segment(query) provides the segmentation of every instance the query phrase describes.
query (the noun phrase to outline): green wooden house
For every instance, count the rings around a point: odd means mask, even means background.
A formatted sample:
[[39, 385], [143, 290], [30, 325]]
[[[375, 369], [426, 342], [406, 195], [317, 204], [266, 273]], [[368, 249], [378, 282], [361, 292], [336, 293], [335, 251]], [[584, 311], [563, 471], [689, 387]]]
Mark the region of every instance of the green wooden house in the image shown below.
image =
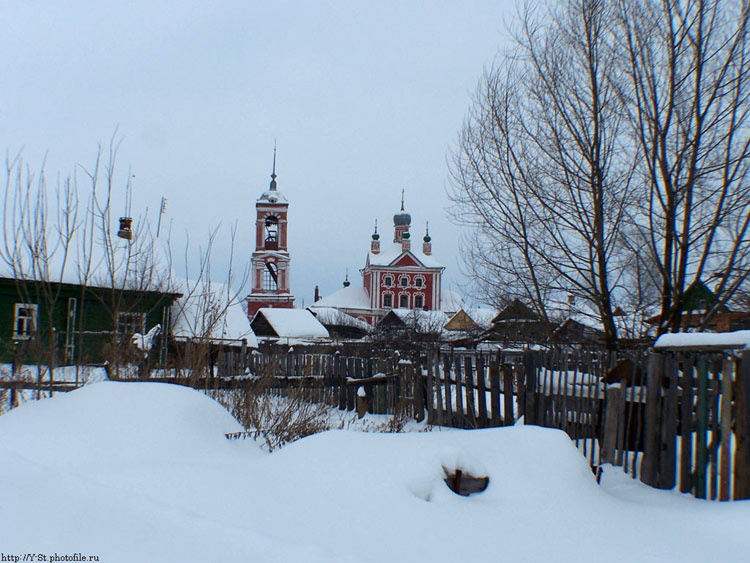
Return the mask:
[[[162, 327], [162, 334], [170, 334], [171, 325], [170, 310], [180, 293], [119, 289], [69, 283], [46, 282], [0, 277], [0, 362], [48, 363], [51, 359], [56, 365], [91, 364], [127, 360], [127, 354], [133, 354], [132, 337], [134, 333], [146, 333], [158, 324]], [[161, 356], [166, 350], [166, 338], [161, 338], [155, 347]]]

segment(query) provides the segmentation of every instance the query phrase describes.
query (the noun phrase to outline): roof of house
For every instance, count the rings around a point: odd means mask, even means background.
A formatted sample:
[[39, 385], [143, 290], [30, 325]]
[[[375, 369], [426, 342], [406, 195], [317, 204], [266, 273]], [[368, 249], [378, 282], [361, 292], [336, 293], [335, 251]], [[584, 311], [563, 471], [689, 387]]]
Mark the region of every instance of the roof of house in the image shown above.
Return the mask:
[[384, 321], [389, 324], [388, 317], [392, 320], [398, 319], [402, 323], [404, 327], [413, 328], [420, 332], [441, 332], [448, 319], [447, 315], [442, 311], [429, 311], [406, 309], [392, 309], [382, 318], [381, 323]]
[[173, 335], [178, 338], [200, 338], [213, 341], [246, 339], [249, 347], [257, 347], [257, 340], [251, 328], [243, 302], [224, 284], [212, 282], [208, 283], [194, 282], [183, 280], [180, 285], [185, 293], [173, 306], [172, 311], [173, 322], [172, 327]]
[[342, 288], [328, 296], [321, 299], [311, 306], [315, 309], [328, 307], [337, 308], [362, 309], [370, 309], [370, 298], [365, 288], [361, 286], [349, 286]]
[[259, 317], [264, 318], [279, 338], [329, 338], [329, 333], [325, 327], [319, 322], [311, 312], [305, 309], [271, 308], [260, 308], [253, 320], [253, 325]]
[[444, 327], [449, 330], [474, 330], [478, 329], [485, 330], [491, 327], [493, 319], [497, 316], [498, 311], [490, 308], [462, 308], [452, 316]]
[[317, 320], [325, 326], [344, 326], [355, 327], [364, 331], [369, 332], [372, 330], [372, 326], [366, 322], [345, 313], [339, 309], [331, 307], [310, 307], [306, 308], [317, 318]]

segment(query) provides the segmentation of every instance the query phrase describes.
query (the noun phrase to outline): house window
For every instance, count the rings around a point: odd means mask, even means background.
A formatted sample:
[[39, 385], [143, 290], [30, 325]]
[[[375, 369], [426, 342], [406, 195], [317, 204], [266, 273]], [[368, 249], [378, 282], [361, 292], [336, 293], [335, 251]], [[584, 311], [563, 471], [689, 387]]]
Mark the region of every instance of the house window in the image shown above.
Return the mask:
[[393, 283], [393, 279], [392, 276], [385, 276], [383, 279], [383, 283], [385, 287], [392, 287]]
[[400, 286], [405, 288], [408, 287], [408, 277], [406, 276], [401, 276], [399, 280], [399, 282]]
[[422, 288], [424, 283], [424, 279], [420, 276], [419, 276], [415, 278], [415, 287], [420, 288]]
[[14, 312], [13, 339], [29, 339], [35, 331], [37, 326], [38, 305], [34, 304], [16, 303]]
[[265, 268], [263, 271], [262, 282], [262, 286], [263, 290], [268, 291], [276, 291], [278, 288], [278, 269], [275, 263], [270, 262], [265, 264]]
[[136, 333], [145, 333], [146, 314], [142, 312], [120, 312], [117, 316], [117, 334], [124, 336], [130, 336]]
[[387, 294], [383, 295], [383, 307], [386, 308], [392, 308], [393, 304], [393, 298], [392, 294]]
[[408, 294], [401, 294], [399, 297], [399, 307], [402, 308], [409, 308], [409, 298]]
[[422, 309], [424, 305], [424, 297], [421, 295], [416, 295], [414, 298], [414, 308], [417, 309]]

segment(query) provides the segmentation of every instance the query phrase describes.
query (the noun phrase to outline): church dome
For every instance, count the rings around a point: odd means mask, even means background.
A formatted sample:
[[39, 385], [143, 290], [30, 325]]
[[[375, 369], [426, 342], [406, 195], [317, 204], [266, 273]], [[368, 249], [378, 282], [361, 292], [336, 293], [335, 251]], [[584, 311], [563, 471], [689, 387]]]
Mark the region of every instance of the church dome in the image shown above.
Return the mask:
[[402, 209], [400, 213], [395, 214], [393, 218], [394, 226], [410, 226], [411, 218], [410, 214], [405, 212], [402, 207]]

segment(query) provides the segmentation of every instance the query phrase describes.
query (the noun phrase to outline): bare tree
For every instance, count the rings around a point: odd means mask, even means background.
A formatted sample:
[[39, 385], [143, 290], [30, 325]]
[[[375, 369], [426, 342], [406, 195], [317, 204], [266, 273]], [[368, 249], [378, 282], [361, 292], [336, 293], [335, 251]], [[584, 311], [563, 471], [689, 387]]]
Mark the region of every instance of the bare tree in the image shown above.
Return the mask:
[[612, 6], [598, 0], [578, 0], [542, 12], [527, 8], [521, 16], [519, 29], [513, 38], [515, 48], [484, 74], [452, 159], [452, 194], [456, 219], [475, 228], [467, 254], [477, 279], [491, 285], [494, 294], [505, 294], [505, 300], [517, 297], [531, 304], [548, 321], [547, 303], [552, 295], [569, 292], [592, 304], [599, 312], [608, 344], [613, 345], [618, 336], [613, 318], [613, 292], [621, 282], [626, 262], [620, 259], [618, 241], [628, 204], [636, 152], [622, 145], [629, 141], [622, 133], [624, 122], [619, 91], [608, 74], [617, 54], [612, 49]]
[[648, 252], [647, 260], [655, 265], [660, 289], [660, 333], [681, 329], [686, 290], [697, 281], [713, 281], [717, 301], [703, 317], [704, 327], [721, 306], [727, 303], [750, 275], [750, 189], [748, 185], [748, 165], [750, 161], [750, 141], [748, 85], [750, 62], [748, 48], [749, 5], [747, 1], [692, 0], [655, 2], [619, 0], [618, 31], [622, 38], [622, 68], [630, 79], [622, 94], [634, 137], [643, 155], [638, 168], [638, 204], [629, 209], [636, 236], [632, 243]]

